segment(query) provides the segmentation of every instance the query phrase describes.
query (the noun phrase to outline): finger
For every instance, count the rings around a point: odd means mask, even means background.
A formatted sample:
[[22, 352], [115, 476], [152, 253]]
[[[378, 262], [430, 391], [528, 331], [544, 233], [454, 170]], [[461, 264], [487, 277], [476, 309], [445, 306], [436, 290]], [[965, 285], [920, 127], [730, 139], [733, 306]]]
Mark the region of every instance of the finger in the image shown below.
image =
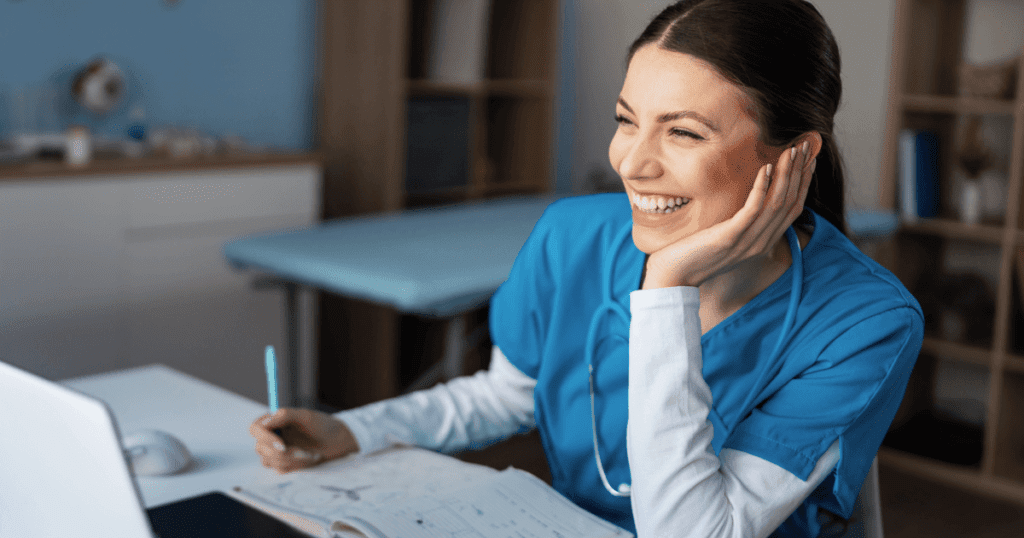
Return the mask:
[[796, 220], [802, 212], [805, 206], [806, 200], [809, 193], [809, 188], [812, 181], [814, 173], [816, 169], [816, 159], [812, 159], [810, 165], [807, 167], [801, 184], [797, 202], [794, 208], [791, 222]]
[[272, 415], [267, 415], [264, 419], [262, 423], [265, 428], [270, 429], [280, 428], [298, 421], [301, 410], [290, 408], [282, 408]]
[[810, 149], [808, 140], [801, 143], [798, 160], [799, 166], [795, 167], [793, 171], [791, 197], [787, 195], [787, 202], [796, 203], [799, 199], [800, 192], [802, 187], [805, 182], [807, 172], [810, 159], [809, 151]]
[[[791, 217], [792, 213], [800, 198], [800, 192], [804, 182], [806, 169], [806, 163], [808, 159], [809, 143], [805, 141], [790, 150], [790, 159], [787, 174], [788, 180], [784, 197], [780, 200], [774, 211], [773, 228], [777, 230], [779, 237], [791, 224], [795, 217]], [[773, 242], [777, 238], [773, 235], [768, 242]]]
[[257, 434], [257, 431], [264, 429], [263, 423], [271, 415], [265, 414], [255, 419], [250, 425], [249, 433], [254, 436]]
[[776, 243], [790, 223], [788, 217], [793, 203], [799, 192], [802, 166], [804, 158], [803, 145], [789, 148], [781, 153], [774, 182], [775, 184], [764, 204], [763, 214], [755, 228], [756, 234], [751, 240], [746, 255], [754, 255], [766, 253]]
[[323, 458], [318, 454], [299, 450], [297, 451], [290, 451], [279, 458], [273, 460], [274, 468], [280, 472], [285, 473], [294, 471], [310, 467], [320, 462]]
[[283, 448], [283, 440], [272, 431], [259, 424], [255, 424], [250, 427], [250, 433], [255, 439], [257, 444], [264, 444], [268, 446], [275, 446], [279, 445]]
[[757, 235], [756, 230], [751, 237], [751, 231], [756, 229], [756, 224], [763, 212], [764, 202], [772, 186], [772, 172], [776, 167], [769, 163], [761, 168], [755, 178], [754, 184], [744, 204], [732, 218], [719, 225], [725, 236], [722, 240], [724, 244], [733, 245], [735, 250], [742, 252], [747, 250], [745, 246], [751, 239]]
[[309, 466], [319, 462], [321, 458], [312, 455], [303, 451], [297, 456], [293, 451], [286, 451], [268, 447], [264, 445], [257, 446], [257, 452], [260, 456], [263, 465], [279, 472], [289, 472]]
[[744, 204], [737, 213], [736, 216], [742, 222], [746, 222], [748, 228], [754, 221], [760, 213], [765, 200], [768, 196], [773, 184], [772, 178], [775, 167], [770, 163], [759, 169], [758, 173], [755, 177], [755, 181], [750, 193]]

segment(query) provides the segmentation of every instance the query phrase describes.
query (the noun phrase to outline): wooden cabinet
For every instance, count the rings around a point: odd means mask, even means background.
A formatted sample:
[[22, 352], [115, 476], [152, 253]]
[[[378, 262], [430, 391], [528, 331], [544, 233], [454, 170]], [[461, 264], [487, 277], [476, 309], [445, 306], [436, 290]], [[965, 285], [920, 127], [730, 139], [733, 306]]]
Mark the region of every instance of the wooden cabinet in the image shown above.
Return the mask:
[[[485, 59], [481, 78], [470, 82], [444, 82], [428, 77], [432, 44], [437, 38], [437, 11], [456, 2], [448, 0], [324, 0], [320, 1], [322, 86], [319, 148], [325, 159], [324, 219], [515, 194], [545, 193], [553, 189], [554, 105], [558, 51], [559, 0], [478, 0], [490, 6], [480, 53]], [[418, 362], [421, 354], [436, 354], [444, 322], [403, 316], [392, 309], [323, 294], [320, 307], [319, 398], [328, 405], [346, 408], [393, 396], [402, 390], [409, 364]]]
[[318, 215], [321, 167], [314, 157], [301, 156], [276, 162], [264, 159], [241, 159], [222, 168], [191, 167], [179, 162], [125, 170], [99, 163], [91, 170], [65, 170], [59, 165], [0, 170], [0, 359], [53, 380], [157, 363], [162, 363], [258, 401], [265, 401], [266, 389], [262, 358], [265, 344], [285, 344], [284, 300], [280, 293], [257, 291], [251, 287], [252, 274], [233, 270], [224, 259], [223, 244], [240, 236], [311, 225]]
[[[896, 208], [899, 195], [899, 136], [903, 129], [927, 129], [938, 136], [939, 215], [903, 225], [888, 263], [922, 304], [926, 315], [926, 332], [922, 352], [890, 437], [902, 439], [901, 449], [882, 447], [880, 463], [941, 482], [1024, 503], [1024, 358], [1021, 284], [1024, 279], [1024, 221], [1021, 210], [1021, 184], [1024, 173], [1024, 69], [1017, 70], [1013, 96], [971, 97], [962, 92], [959, 70], [964, 54], [968, 3], [963, 0], [898, 0], [880, 198], [883, 207]], [[998, 194], [1005, 206], [1001, 215], [991, 215], [974, 224], [965, 224], [958, 208], [962, 148], [968, 121], [974, 116], [1001, 127], [1006, 150], [992, 165], [1005, 171], [1005, 180]], [[966, 393], [973, 375], [985, 396], [975, 412], [976, 422], [937, 418], [936, 389], [943, 384], [943, 372], [953, 370], [964, 374], [944, 384]], [[907, 449], [907, 440], [918, 445], [920, 450]], [[979, 274], [978, 279], [968, 279], [966, 274]]]

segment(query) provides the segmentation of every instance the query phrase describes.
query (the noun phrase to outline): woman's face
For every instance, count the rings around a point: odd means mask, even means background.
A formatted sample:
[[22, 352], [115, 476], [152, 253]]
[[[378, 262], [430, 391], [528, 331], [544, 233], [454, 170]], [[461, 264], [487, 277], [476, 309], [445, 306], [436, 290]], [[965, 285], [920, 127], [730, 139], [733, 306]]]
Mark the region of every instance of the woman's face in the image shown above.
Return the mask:
[[770, 162], [776, 162], [782, 150], [762, 145], [750, 100], [741, 89], [721, 76], [713, 67], [690, 55], [667, 51], [654, 44], [638, 50], [632, 58], [616, 108], [618, 128], [609, 148], [610, 161], [622, 179], [633, 208], [633, 240], [638, 249], [650, 254], [682, 238], [732, 217], [744, 204], [760, 168]]

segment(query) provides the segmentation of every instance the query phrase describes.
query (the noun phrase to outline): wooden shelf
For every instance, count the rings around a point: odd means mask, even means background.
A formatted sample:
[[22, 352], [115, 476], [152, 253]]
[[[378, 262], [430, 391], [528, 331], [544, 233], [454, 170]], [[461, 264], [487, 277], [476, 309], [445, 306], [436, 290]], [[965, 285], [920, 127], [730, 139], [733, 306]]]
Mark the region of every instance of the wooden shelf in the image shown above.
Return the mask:
[[488, 95], [530, 97], [553, 97], [553, 88], [549, 81], [533, 79], [510, 79], [488, 80], [473, 84], [458, 84], [439, 82], [423, 79], [412, 79], [407, 81], [409, 95], [420, 96], [454, 96], [483, 97]]
[[1005, 367], [1007, 371], [1019, 374], [1024, 374], [1024, 356], [1012, 354], [1007, 354], [1005, 361]]
[[878, 454], [880, 466], [893, 468], [932, 481], [970, 491], [986, 496], [1024, 505], [1024, 484], [1005, 478], [984, 474], [979, 469], [951, 464], [885, 447], [881, 447]]
[[[932, 337], [923, 340], [922, 351], [928, 355], [987, 368], [989, 376], [984, 437], [980, 464], [975, 467], [962, 467], [883, 447], [880, 462], [934, 481], [1024, 504], [1024, 427], [1024, 357], [1005, 353], [1016, 330], [1013, 287], [1017, 274], [1016, 250], [1024, 244], [1024, 221], [1021, 217], [1024, 170], [1024, 69], [1018, 70], [1014, 99], [989, 99], [959, 96], [959, 70], [965, 48], [965, 36], [979, 28], [969, 29], [966, 0], [897, 0], [886, 131], [879, 192], [881, 207], [897, 207], [899, 137], [904, 128], [930, 130], [938, 139], [937, 165], [941, 216], [956, 214], [957, 148], [962, 147], [965, 116], [977, 115], [1004, 125], [1008, 119], [1012, 131], [1006, 165], [1005, 216], [1000, 222], [969, 225], [950, 218], [923, 219], [902, 225], [894, 272], [918, 295], [927, 317], [937, 319], [943, 314], [935, 309], [954, 307], [936, 300], [938, 291], [928, 287], [949, 281], [937, 273], [955, 273], [964, 269], [961, 257], [982, 251], [994, 253], [992, 262], [973, 257], [969, 271], [996, 274], [991, 319], [983, 320], [992, 333], [990, 345], [983, 347], [959, 344]], [[937, 361], [921, 360], [915, 369], [916, 382], [904, 397], [903, 408], [918, 411], [934, 411]]]
[[1002, 100], [967, 98], [961, 97], [913, 94], [903, 95], [903, 106], [907, 111], [958, 114], [1002, 114], [1011, 115], [1016, 112], [1017, 106], [1014, 100]]
[[937, 356], [944, 359], [987, 367], [991, 366], [991, 359], [992, 353], [987, 349], [956, 343], [944, 341], [936, 338], [925, 337], [922, 346], [922, 352], [926, 352]]
[[903, 223], [902, 230], [906, 232], [933, 235], [954, 239], [967, 239], [998, 244], [1003, 240], [1004, 228], [997, 226], [980, 224], [972, 225], [949, 219], [937, 218], [933, 219], [922, 219], [915, 223]]
[[27, 161], [0, 165], [0, 181], [11, 180], [62, 178], [66, 179], [84, 177], [95, 175], [164, 173], [303, 164], [320, 164], [321, 156], [316, 152], [286, 153], [275, 153], [228, 154], [187, 158], [173, 158], [165, 156], [148, 156], [135, 159], [129, 158], [96, 158], [86, 165], [78, 167], [69, 165], [61, 161]]
[[[319, 139], [325, 160], [324, 219], [380, 211], [392, 211], [512, 194], [542, 194], [553, 189], [554, 102], [557, 77], [559, 2], [555, 0], [489, 0], [491, 13], [486, 35], [483, 79], [472, 83], [443, 83], [429, 78], [429, 55], [439, 3], [432, 0], [392, 0], [348, 1], [318, 0], [321, 47], [322, 96]], [[438, 358], [432, 352], [413, 357], [400, 343], [419, 339], [392, 309], [322, 295], [320, 301], [319, 396], [324, 404], [344, 409], [395, 396], [401, 389], [401, 373], [410, 363]], [[415, 166], [420, 175], [411, 182], [406, 167]], [[451, 173], [465, 164], [465, 177]]]
[[484, 192], [488, 195], [515, 194], [518, 194], [535, 190], [535, 183], [531, 181], [511, 181], [513, 182], [501, 183], [494, 183], [486, 185]]

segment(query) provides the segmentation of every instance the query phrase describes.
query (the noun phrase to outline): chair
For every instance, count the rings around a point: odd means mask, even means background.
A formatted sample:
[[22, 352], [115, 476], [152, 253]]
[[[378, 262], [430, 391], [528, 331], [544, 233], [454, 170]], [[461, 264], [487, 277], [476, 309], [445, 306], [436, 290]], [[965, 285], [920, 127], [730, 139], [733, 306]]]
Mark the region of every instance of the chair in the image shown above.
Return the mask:
[[851, 523], [842, 538], [883, 538], [883, 531], [878, 472], [878, 461], [877, 456], [873, 462], [856, 501], [851, 519]]

